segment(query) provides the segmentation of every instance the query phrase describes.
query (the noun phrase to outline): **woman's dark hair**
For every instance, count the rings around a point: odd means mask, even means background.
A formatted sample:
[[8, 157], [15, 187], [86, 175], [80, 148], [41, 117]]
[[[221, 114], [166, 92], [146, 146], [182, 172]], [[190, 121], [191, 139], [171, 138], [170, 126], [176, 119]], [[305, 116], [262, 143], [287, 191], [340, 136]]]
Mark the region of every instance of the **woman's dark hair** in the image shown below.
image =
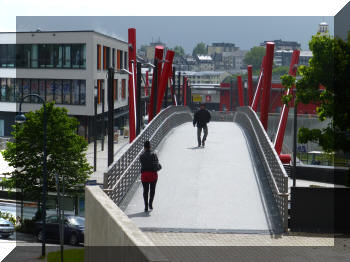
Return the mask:
[[149, 142], [148, 140], [144, 142], [144, 148], [149, 149], [151, 148], [150, 140]]

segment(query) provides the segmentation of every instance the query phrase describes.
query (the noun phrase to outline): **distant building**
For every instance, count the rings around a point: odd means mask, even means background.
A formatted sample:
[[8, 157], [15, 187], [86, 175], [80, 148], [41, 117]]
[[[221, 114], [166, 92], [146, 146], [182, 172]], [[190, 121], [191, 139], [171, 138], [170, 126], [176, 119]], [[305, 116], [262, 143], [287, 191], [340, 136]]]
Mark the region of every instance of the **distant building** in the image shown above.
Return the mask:
[[319, 25], [318, 29], [318, 33], [320, 33], [322, 35], [329, 35], [329, 27], [327, 23], [325, 22], [321, 22]]
[[260, 46], [265, 46], [267, 42], [273, 42], [275, 43], [275, 47], [274, 49], [275, 51], [280, 50], [296, 50], [296, 49], [300, 50], [301, 46], [300, 43], [293, 41], [283, 41], [280, 39], [281, 40], [265, 41], [261, 43], [260, 42]]
[[299, 61], [299, 65], [304, 65], [308, 66], [309, 65], [309, 61], [313, 56], [312, 51], [301, 51], [300, 54]]
[[[292, 50], [279, 50], [275, 52], [274, 58], [274, 62], [275, 66], [290, 66], [291, 61], [293, 52]], [[310, 51], [300, 51], [299, 61], [299, 65], [308, 65], [309, 61], [312, 57], [312, 52]]]
[[208, 46], [208, 55], [212, 56], [215, 54], [221, 54], [225, 52], [233, 52], [239, 49], [240, 48], [236, 47], [234, 43], [214, 43], [210, 46]]
[[212, 57], [209, 55], [196, 55], [197, 66], [197, 70], [195, 71], [210, 71], [214, 70], [214, 63]]
[[[26, 95], [33, 94], [39, 95], [46, 102], [55, 101], [55, 106], [67, 108], [68, 115], [76, 118], [79, 122], [77, 133], [87, 139], [92, 139], [95, 125], [99, 135], [103, 132], [103, 121], [106, 121], [108, 92], [107, 91], [107, 68], [112, 67], [117, 71], [114, 76], [113, 86], [114, 90], [114, 127], [121, 127], [125, 125], [128, 117], [128, 76], [119, 70], [124, 69], [128, 70], [128, 43], [115, 37], [88, 30], [86, 31], [47, 31], [0, 33], [0, 136], [10, 136], [15, 116], [18, 111], [18, 105]], [[22, 113], [40, 109], [43, 105], [34, 97], [27, 97], [22, 106]], [[97, 104], [97, 113], [100, 120], [96, 125], [94, 108], [95, 100]]]
[[214, 65], [214, 69], [217, 71], [223, 70], [230, 71], [238, 70], [242, 68], [243, 64], [242, 64], [244, 56], [246, 52], [246, 51], [239, 50], [238, 46], [237, 48], [234, 43], [214, 43], [210, 46], [208, 46], [208, 55], [210, 55], [213, 59]]
[[157, 46], [163, 46], [164, 48], [164, 55], [168, 49], [169, 48], [167, 48], [165, 43], [163, 43], [159, 40], [160, 41], [150, 43], [150, 45], [146, 46], [146, 50], [145, 55], [148, 60], [148, 61], [152, 62], [154, 60], [155, 48]]

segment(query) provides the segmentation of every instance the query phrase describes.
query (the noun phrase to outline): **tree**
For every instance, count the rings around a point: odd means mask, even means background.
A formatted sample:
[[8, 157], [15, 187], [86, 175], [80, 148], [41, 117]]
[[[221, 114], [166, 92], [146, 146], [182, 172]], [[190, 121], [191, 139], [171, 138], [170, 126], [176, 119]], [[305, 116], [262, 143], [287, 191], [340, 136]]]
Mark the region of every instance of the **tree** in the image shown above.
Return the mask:
[[[324, 121], [327, 118], [331, 119], [329, 125], [323, 129], [310, 129], [302, 127], [298, 132], [298, 142], [303, 143], [310, 141], [318, 143], [327, 152], [349, 152], [350, 146], [350, 105], [349, 101], [350, 97], [350, 33], [347, 41], [329, 36], [322, 36], [319, 34], [313, 36], [309, 44], [309, 48], [313, 52], [313, 56], [309, 62], [309, 66], [299, 66], [298, 71], [299, 79], [286, 75], [282, 77], [282, 84], [287, 88], [291, 88], [294, 84], [296, 87], [296, 103], [301, 102], [305, 104], [312, 103], [318, 104], [317, 113], [320, 121]], [[291, 100], [291, 96], [283, 96], [283, 102], [287, 103]]]
[[[55, 176], [56, 173], [65, 176], [65, 190], [67, 193], [75, 191], [77, 186], [81, 184], [85, 184], [88, 177], [92, 172], [92, 168], [88, 163], [86, 159], [87, 142], [80, 136], [76, 134], [78, 123], [76, 119], [67, 115], [67, 109], [63, 108], [55, 107], [53, 102], [46, 104], [47, 114], [47, 165], [48, 191], [56, 191]], [[17, 123], [13, 126], [14, 130], [12, 134], [15, 142], [8, 142], [6, 149], [2, 153], [4, 158], [10, 166], [15, 168], [10, 177], [5, 180], [4, 184], [9, 187], [21, 189], [23, 193], [28, 193], [41, 199], [40, 195], [42, 190], [41, 183], [43, 176], [43, 119], [44, 111], [43, 108], [34, 112], [29, 112], [25, 114], [26, 118], [25, 122], [21, 124]]]
[[178, 56], [184, 56], [185, 54], [184, 48], [180, 46], [175, 46], [174, 49], [175, 55]]
[[201, 54], [207, 54], [208, 52], [206, 44], [202, 42], [201, 42], [197, 44], [193, 50], [192, 55], [193, 56], [195, 56]]
[[243, 60], [243, 63], [246, 65], [244, 66], [251, 65], [252, 65], [254, 72], [255, 72], [259, 71], [265, 54], [265, 47], [260, 46], [256, 46], [252, 48], [247, 52]]
[[279, 76], [279, 77], [283, 75], [288, 74], [289, 70], [289, 67], [287, 66], [281, 66], [277, 67], [274, 67], [272, 70], [272, 75], [275, 76]]

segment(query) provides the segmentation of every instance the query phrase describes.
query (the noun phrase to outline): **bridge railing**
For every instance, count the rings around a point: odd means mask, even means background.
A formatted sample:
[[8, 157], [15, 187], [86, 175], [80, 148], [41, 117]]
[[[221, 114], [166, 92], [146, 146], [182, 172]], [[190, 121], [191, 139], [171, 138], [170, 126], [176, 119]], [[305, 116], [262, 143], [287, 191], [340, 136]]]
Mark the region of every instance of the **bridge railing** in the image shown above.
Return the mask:
[[288, 228], [288, 177], [284, 168], [269, 138], [255, 112], [249, 107], [239, 107], [233, 120], [238, 123], [247, 129], [251, 134], [256, 146], [264, 166], [264, 168], [267, 173], [268, 180], [282, 220], [284, 230], [286, 231]]
[[139, 157], [143, 151], [144, 147], [143, 146], [144, 141], [149, 140], [151, 143], [151, 147], [155, 149], [170, 130], [175, 127], [181, 124], [192, 120], [190, 109], [188, 107], [178, 106], [170, 106], [159, 113], [130, 145], [128, 149], [112, 164], [112, 166], [105, 175], [104, 190], [111, 199], [118, 205], [119, 205], [129, 190], [140, 173], [141, 163], [140, 165]]
[[210, 112], [211, 116], [211, 121], [219, 121], [228, 122], [232, 122], [235, 114], [235, 112], [229, 111], [212, 111]]

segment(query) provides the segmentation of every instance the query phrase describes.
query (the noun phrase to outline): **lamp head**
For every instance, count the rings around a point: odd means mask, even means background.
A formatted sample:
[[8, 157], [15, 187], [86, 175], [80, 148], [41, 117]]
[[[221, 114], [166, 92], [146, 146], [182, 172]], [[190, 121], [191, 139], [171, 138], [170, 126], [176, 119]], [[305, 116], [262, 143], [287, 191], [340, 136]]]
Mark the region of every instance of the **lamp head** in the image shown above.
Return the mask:
[[16, 114], [15, 121], [17, 123], [22, 123], [26, 121], [26, 118], [24, 114], [20, 112], [17, 116]]

